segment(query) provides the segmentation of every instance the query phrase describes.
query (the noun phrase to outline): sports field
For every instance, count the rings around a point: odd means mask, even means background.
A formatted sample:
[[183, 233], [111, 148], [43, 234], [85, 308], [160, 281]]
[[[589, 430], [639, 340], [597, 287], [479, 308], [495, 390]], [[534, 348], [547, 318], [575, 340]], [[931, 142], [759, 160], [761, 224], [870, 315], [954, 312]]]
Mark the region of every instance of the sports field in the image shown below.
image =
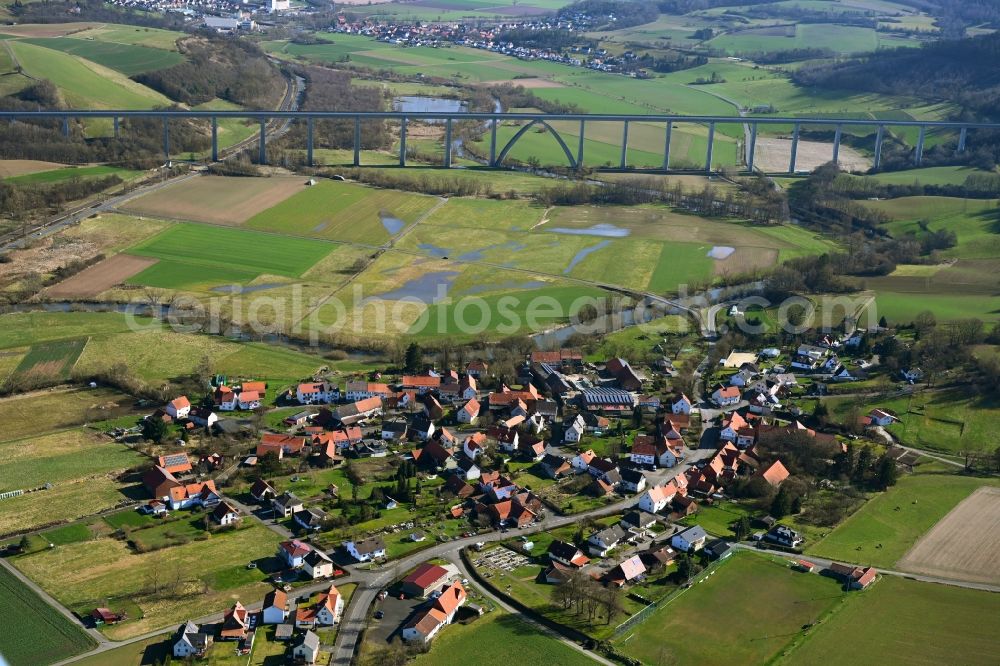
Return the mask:
[[324, 180], [250, 218], [244, 225], [248, 228], [281, 233], [378, 245], [396, 235], [436, 205], [439, 200], [433, 197], [392, 190], [382, 190], [349, 183]]
[[886, 568], [903, 567], [900, 560], [921, 537], [961, 502], [989, 481], [955, 474], [953, 469], [927, 465], [919, 467], [916, 474], [903, 476], [896, 486], [876, 495], [834, 529], [824, 538], [808, 547], [808, 553], [837, 560], [864, 563]]
[[619, 650], [645, 664], [700, 664], [767, 663], [801, 635], [803, 626], [817, 621], [833, 607], [843, 595], [836, 581], [818, 575], [797, 573], [785, 561], [776, 561], [750, 553], [737, 553], [719, 565], [714, 572], [663, 605], [633, 629], [625, 632], [614, 641]]
[[307, 180], [303, 177], [292, 177], [247, 178], [204, 175], [186, 179], [127, 202], [125, 209], [134, 214], [229, 225], [241, 225], [260, 211], [270, 208], [305, 189]]
[[785, 664], [827, 664], [841, 666], [890, 661], [895, 663], [984, 665], [996, 663], [997, 636], [1000, 631], [1000, 594], [884, 576], [869, 589], [860, 593], [851, 593], [841, 606], [808, 634], [781, 662]]
[[[177, 224], [129, 250], [131, 254], [156, 258], [158, 262], [129, 279], [129, 283], [171, 289], [203, 289], [235, 284], [246, 284], [261, 275], [273, 275], [291, 278], [299, 276], [332, 250], [328, 243], [228, 228], [191, 224]], [[225, 248], [225, 255], [220, 254], [220, 248]]]
[[1000, 583], [1000, 549], [997, 541], [1000, 537], [1000, 487], [984, 487], [977, 490], [943, 518], [909, 550], [899, 563], [901, 570], [942, 577], [994, 584]]
[[5, 601], [0, 607], [0, 659], [13, 666], [44, 666], [86, 651], [94, 647], [95, 641], [77, 625], [51, 607], [4, 568], [0, 568], [0, 596]]

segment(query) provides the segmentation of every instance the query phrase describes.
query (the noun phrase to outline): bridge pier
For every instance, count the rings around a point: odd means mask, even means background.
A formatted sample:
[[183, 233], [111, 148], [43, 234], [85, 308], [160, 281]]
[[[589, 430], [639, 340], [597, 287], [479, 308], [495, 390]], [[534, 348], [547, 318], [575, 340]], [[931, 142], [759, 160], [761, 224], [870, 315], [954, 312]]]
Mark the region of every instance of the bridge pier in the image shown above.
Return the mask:
[[446, 119], [445, 145], [444, 164], [444, 168], [451, 168], [452, 162], [452, 146], [453, 122], [451, 118]]
[[214, 115], [211, 120], [211, 139], [212, 143], [211, 154], [211, 159], [214, 163], [218, 161], [218, 118]]
[[169, 126], [169, 120], [165, 115], [163, 118], [163, 146], [165, 161], [169, 162], [170, 158]]
[[491, 167], [497, 167], [496, 158], [497, 136], [497, 129], [499, 121], [496, 117], [492, 118], [491, 127], [490, 152], [489, 163]]
[[881, 165], [881, 156], [884, 139], [885, 129], [885, 125], [879, 125], [877, 131], [876, 136], [875, 151], [873, 164], [873, 168], [877, 171]]
[[914, 157], [914, 163], [917, 167], [921, 166], [922, 162], [924, 148], [926, 135], [926, 127], [921, 125], [918, 137], [918, 141]]
[[64, 137], [69, 137], [70, 133], [69, 117], [64, 117], [62, 120], [62, 132]]
[[964, 153], [966, 149], [967, 136], [968, 128], [964, 127], [960, 130], [958, 145], [958, 153]]
[[360, 166], [361, 135], [361, 120], [360, 116], [355, 116], [354, 141], [354, 145], [353, 166], [357, 167]]
[[752, 174], [754, 170], [755, 155], [758, 129], [758, 123], [754, 122], [751, 127], [751, 132], [747, 167], [749, 172]]
[[714, 121], [709, 123], [709, 128], [707, 146], [706, 162], [705, 171], [710, 174], [712, 171], [712, 166], [714, 146], [715, 123]]
[[842, 137], [842, 125], [838, 124], [836, 128], [834, 140], [833, 151], [833, 157], [832, 161], [839, 166], [839, 156], [840, 148]]
[[623, 124], [623, 130], [620, 160], [620, 169], [625, 171], [627, 164], [627, 153], [628, 145], [629, 125], [629, 121], [625, 120]]
[[308, 116], [307, 119], [307, 163], [309, 167], [314, 167], [314, 120], [312, 116]]
[[402, 168], [406, 166], [406, 153], [407, 131], [407, 117], [401, 118], [400, 135], [399, 164]]
[[791, 147], [789, 169], [789, 173], [793, 175], [795, 174], [798, 146], [800, 134], [800, 124], [795, 122], [793, 133], [793, 137]]
[[665, 171], [669, 170], [671, 141], [672, 139], [673, 121], [668, 121], [666, 125], [664, 143], [664, 149], [663, 170]]
[[115, 116], [113, 119], [113, 133], [114, 139], [118, 140], [120, 138], [119, 117]]
[[259, 157], [258, 162], [262, 165], [267, 165], [266, 144], [266, 119], [261, 119], [260, 122], [259, 147]]
[[580, 124], [579, 138], [576, 162], [577, 162], [577, 168], [582, 170], [584, 163], [585, 130], [586, 123], [585, 120], [581, 119]]

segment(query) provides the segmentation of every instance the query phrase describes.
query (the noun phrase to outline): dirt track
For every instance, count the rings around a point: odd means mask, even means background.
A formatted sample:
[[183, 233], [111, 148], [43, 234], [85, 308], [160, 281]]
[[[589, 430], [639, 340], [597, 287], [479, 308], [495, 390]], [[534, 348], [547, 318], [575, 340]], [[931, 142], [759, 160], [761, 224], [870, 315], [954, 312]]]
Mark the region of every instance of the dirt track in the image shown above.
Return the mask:
[[46, 290], [46, 295], [53, 298], [86, 297], [95, 296], [111, 288], [156, 263], [157, 259], [121, 254], [109, 258], [89, 267]]
[[981, 487], [951, 511], [917, 542], [897, 564], [898, 569], [910, 572], [981, 583], [1000, 583], [1000, 487]]

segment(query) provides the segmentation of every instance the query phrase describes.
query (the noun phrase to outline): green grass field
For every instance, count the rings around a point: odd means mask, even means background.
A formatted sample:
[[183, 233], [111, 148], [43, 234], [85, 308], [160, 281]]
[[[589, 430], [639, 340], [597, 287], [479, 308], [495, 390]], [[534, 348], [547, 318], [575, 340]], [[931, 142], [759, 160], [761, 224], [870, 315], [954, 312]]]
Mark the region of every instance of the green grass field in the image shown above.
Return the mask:
[[456, 624], [445, 627], [435, 640], [431, 651], [416, 658], [412, 663], [418, 666], [440, 664], [445, 660], [449, 663], [464, 663], [475, 660], [483, 654], [501, 654], [516, 644], [519, 655], [518, 661], [528, 666], [544, 666], [552, 664], [574, 666], [595, 663], [590, 658], [546, 635], [512, 615], [496, 610], [467, 625]]
[[77, 625], [52, 608], [5, 569], [0, 568], [0, 595], [4, 600], [0, 614], [0, 655], [12, 666], [44, 666], [86, 651], [95, 646], [95, 642]]
[[89, 39], [80, 39], [72, 37], [56, 37], [54, 38], [28, 38], [21, 41], [84, 58], [129, 77], [144, 73], [174, 66], [184, 61], [184, 56], [174, 51], [157, 48]]
[[128, 180], [142, 174], [143, 172], [117, 167], [99, 165], [84, 167], [67, 167], [7, 178], [3, 180], [8, 183], [25, 184], [45, 184], [78, 178], [92, 178], [116, 175], [124, 180]]
[[244, 226], [248, 228], [344, 241], [378, 244], [390, 239], [394, 235], [382, 221], [383, 216], [395, 218], [406, 224], [412, 223], [434, 206], [438, 199], [431, 197], [392, 190], [381, 190], [343, 182], [321, 181], [316, 185], [300, 192], [248, 220]]
[[170, 100], [163, 95], [130, 80], [122, 74], [66, 53], [24, 42], [12, 41], [10, 45], [26, 72], [34, 77], [48, 79], [62, 91], [68, 105], [75, 108], [116, 109], [147, 109], [159, 105], [170, 105]]
[[87, 337], [33, 345], [14, 372], [21, 374], [47, 377], [57, 380], [63, 380], [69, 378], [72, 369], [87, 343]]
[[884, 577], [868, 590], [851, 594], [838, 609], [812, 630], [806, 639], [779, 663], [806, 664], [818, 663], [845, 666], [887, 659], [895, 663], [928, 664], [950, 663], [974, 665], [995, 664], [997, 633], [1000, 628], [1000, 596], [994, 593], [920, 582], [894, 577]]
[[[57, 484], [64, 481], [71, 481], [115, 470], [123, 470], [147, 461], [142, 455], [128, 448], [87, 430], [71, 430], [30, 438], [0, 442], [0, 455], [3, 459], [3, 477], [0, 481], [0, 492], [18, 489], [31, 489], [47, 483]], [[46, 496], [43, 491], [33, 498], [39, 502], [44, 502]]]
[[[103, 630], [109, 637], [118, 640], [139, 635], [190, 618], [213, 613], [231, 604], [234, 598], [242, 598], [247, 604], [263, 595], [271, 587], [263, 583], [267, 575], [259, 569], [246, 569], [247, 562], [265, 560], [273, 556], [280, 538], [265, 527], [252, 522], [242, 529], [143, 554], [135, 554], [124, 542], [105, 537], [65, 545], [19, 558], [15, 563], [18, 568], [63, 603], [74, 610], [85, 611], [108, 600], [127, 599], [140, 606], [143, 616]], [[152, 596], [145, 592], [151, 568], [180, 578], [176, 596]]]
[[871, 499], [824, 538], [808, 547], [807, 553], [834, 559], [891, 568], [923, 534], [977, 488], [996, 481], [956, 475], [950, 468], [929, 465], [929, 471], [904, 476], [897, 485]]
[[176, 31], [122, 24], [99, 24], [79, 32], [72, 33], [73, 38], [84, 39], [92, 39], [105, 42], [143, 46], [173, 51], [177, 50], [176, 41], [185, 36], [185, 33]]
[[[172, 289], [193, 289], [232, 284], [246, 284], [263, 274], [297, 278], [332, 250], [329, 244], [316, 241], [271, 235], [238, 229], [214, 227], [192, 224], [177, 224], [130, 249], [129, 254], [158, 258], [158, 262], [131, 278], [129, 283]], [[220, 258], [220, 248], [226, 248], [226, 255]]]
[[[0, 441], [18, 439], [45, 432], [50, 432], [129, 413], [132, 407], [133, 398], [111, 389], [75, 389], [46, 391], [0, 399], [0, 421], [4, 426], [0, 433]], [[37, 423], [37, 414], [45, 414], [44, 426]]]
[[747, 553], [737, 553], [720, 565], [712, 574], [661, 607], [639, 625], [615, 639], [616, 648], [646, 664], [692, 664], [767, 663], [799, 636], [803, 626], [816, 621], [831, 609], [843, 595], [836, 581], [816, 575], [793, 572], [787, 563]]

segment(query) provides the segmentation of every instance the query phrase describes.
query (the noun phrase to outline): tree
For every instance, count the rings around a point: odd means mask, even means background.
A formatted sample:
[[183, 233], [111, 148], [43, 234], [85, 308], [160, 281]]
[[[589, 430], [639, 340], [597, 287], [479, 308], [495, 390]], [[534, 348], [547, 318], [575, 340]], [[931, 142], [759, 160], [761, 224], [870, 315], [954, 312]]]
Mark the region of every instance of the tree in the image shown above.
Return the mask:
[[791, 513], [794, 498], [789, 490], [785, 487], [780, 487], [771, 505], [770, 513], [774, 518], [779, 519]]
[[898, 469], [895, 461], [887, 455], [883, 455], [878, 461], [874, 481], [877, 486], [883, 490], [896, 484], [898, 480]]
[[887, 329], [888, 327], [888, 322], [885, 316], [883, 316], [885, 315], [881, 316], [879, 320], [878, 325], [881, 329]]
[[688, 582], [702, 570], [701, 565], [691, 558], [690, 554], [684, 553], [678, 561], [678, 566], [677, 571], [679, 576]]
[[276, 451], [268, 451], [258, 458], [257, 465], [257, 469], [262, 478], [278, 475], [281, 471], [281, 463]]
[[818, 400], [813, 411], [813, 417], [821, 425], [826, 423], [829, 415], [829, 411], [823, 400]]
[[405, 370], [409, 372], [415, 372], [419, 370], [423, 363], [423, 355], [421, 347], [416, 342], [412, 342], [406, 347], [404, 364]]
[[142, 425], [142, 434], [145, 439], [158, 443], [164, 439], [167, 434], [167, 424], [161, 419], [154, 417], [145, 418]]
[[928, 310], [924, 310], [916, 315], [913, 322], [919, 337], [921, 337], [935, 327], [937, 323], [934, 313]]
[[749, 535], [751, 531], [751, 526], [749, 518], [745, 515], [743, 515], [734, 523], [733, 528], [736, 541], [741, 541]]
[[856, 466], [853, 475], [853, 479], [856, 483], [863, 484], [867, 478], [871, 467], [874, 461], [874, 454], [870, 445], [865, 445], [861, 450], [858, 456]]

